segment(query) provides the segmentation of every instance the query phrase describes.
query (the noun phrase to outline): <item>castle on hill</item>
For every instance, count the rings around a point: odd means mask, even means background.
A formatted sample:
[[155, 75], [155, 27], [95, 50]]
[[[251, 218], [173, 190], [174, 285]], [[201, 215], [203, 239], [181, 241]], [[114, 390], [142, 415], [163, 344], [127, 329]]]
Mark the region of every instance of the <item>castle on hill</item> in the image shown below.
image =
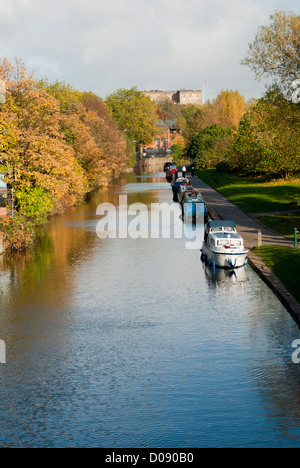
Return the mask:
[[149, 97], [153, 102], [160, 103], [168, 99], [177, 104], [185, 105], [192, 104], [202, 104], [202, 94], [201, 90], [188, 90], [182, 89], [178, 91], [158, 91], [160, 90], [143, 91], [144, 94]]

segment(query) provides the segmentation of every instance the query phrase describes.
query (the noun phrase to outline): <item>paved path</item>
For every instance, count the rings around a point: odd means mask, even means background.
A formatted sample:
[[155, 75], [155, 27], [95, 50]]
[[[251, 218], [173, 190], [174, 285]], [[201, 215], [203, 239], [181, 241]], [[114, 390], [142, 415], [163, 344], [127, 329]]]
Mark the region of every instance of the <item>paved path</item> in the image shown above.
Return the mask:
[[238, 231], [244, 239], [246, 247], [251, 249], [258, 246], [258, 231], [262, 232], [262, 237], [263, 244], [278, 245], [278, 246], [293, 247], [295, 242], [265, 227], [231, 202], [218, 192], [209, 186], [197, 177], [188, 176], [191, 184], [194, 188], [199, 189], [209, 209], [216, 212], [221, 219], [230, 220], [234, 220], [237, 224]]

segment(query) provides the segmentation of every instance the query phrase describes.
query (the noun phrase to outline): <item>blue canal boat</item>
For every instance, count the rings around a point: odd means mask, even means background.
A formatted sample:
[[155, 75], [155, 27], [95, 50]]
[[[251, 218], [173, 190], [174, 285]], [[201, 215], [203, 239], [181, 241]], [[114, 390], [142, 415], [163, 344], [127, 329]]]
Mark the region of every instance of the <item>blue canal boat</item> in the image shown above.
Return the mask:
[[195, 191], [193, 192], [186, 192], [184, 196], [182, 204], [183, 208], [183, 213], [186, 218], [203, 216], [206, 220], [208, 216], [206, 205], [202, 197], [201, 193], [196, 193]]

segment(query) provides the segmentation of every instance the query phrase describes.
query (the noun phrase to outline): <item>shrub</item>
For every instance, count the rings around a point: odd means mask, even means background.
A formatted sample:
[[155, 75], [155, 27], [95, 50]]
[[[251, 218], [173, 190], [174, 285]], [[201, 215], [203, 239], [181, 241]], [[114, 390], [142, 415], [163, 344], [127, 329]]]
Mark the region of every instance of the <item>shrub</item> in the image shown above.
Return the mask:
[[12, 219], [8, 217], [0, 220], [0, 229], [4, 234], [4, 241], [6, 249], [11, 252], [16, 251], [21, 251], [25, 250], [33, 245], [36, 237], [36, 233], [33, 224], [25, 220], [25, 218], [20, 213], [16, 213]]
[[19, 210], [22, 214], [31, 219], [35, 218], [34, 219], [37, 224], [44, 222], [48, 214], [53, 210], [54, 204], [53, 198], [49, 192], [39, 187], [35, 187], [27, 190], [16, 190], [15, 193], [17, 200]]

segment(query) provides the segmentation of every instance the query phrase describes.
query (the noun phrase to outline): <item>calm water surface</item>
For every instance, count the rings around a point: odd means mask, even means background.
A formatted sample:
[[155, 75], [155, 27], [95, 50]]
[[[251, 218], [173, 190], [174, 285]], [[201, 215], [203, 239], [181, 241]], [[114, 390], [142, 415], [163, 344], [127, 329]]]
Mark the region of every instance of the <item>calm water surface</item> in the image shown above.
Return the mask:
[[32, 252], [12, 258], [2, 257], [0, 272], [0, 336], [7, 344], [7, 364], [0, 367], [0, 447], [158, 447], [181, 448], [204, 447], [300, 447], [300, 367], [292, 363], [292, 342], [299, 338], [299, 330], [280, 302], [249, 267], [230, 277], [221, 271], [215, 276], [201, 264], [199, 250], [186, 250], [184, 239], [144, 239], [99, 239], [96, 234], [96, 207], [101, 202], [118, 203], [119, 193], [128, 195], [130, 203], [172, 203], [172, 193], [162, 174], [144, 176], [129, 176], [109, 191], [94, 194], [87, 203], [51, 220], [41, 244]]

